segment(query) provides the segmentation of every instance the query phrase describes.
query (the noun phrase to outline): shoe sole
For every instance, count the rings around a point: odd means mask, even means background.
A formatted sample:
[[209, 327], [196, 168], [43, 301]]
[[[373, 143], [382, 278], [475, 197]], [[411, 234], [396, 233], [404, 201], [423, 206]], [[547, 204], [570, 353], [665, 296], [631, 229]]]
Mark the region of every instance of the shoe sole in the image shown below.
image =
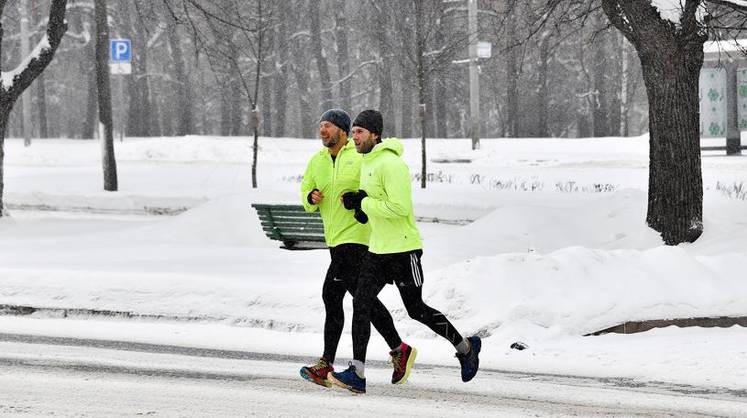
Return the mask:
[[365, 389], [361, 391], [340, 381], [334, 377], [332, 373], [331, 372], [328, 376], [328, 380], [332, 383], [337, 386], [348, 390], [353, 393], [358, 394], [366, 394]]
[[321, 386], [329, 388], [332, 387], [332, 383], [328, 381], [330, 380], [318, 378], [317, 376], [309, 374], [305, 369], [306, 368], [301, 368], [300, 373], [301, 377], [308, 381], [316, 384]]
[[401, 378], [398, 382], [394, 382], [394, 384], [405, 384], [409, 376], [417, 355], [417, 349], [413, 347], [409, 347], [411, 348], [411, 352], [407, 362], [406, 367], [405, 373], [402, 379]]

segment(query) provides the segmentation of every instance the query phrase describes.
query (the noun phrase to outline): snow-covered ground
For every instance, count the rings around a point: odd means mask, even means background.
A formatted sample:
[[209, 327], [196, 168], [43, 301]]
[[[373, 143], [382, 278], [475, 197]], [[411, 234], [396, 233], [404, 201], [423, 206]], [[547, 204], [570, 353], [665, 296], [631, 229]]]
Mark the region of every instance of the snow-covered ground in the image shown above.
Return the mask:
[[[416, 216], [475, 221], [467, 225], [420, 223], [424, 238], [425, 300], [448, 315], [462, 332], [485, 335], [481, 365], [494, 369], [550, 373], [621, 377], [740, 389], [747, 389], [747, 329], [666, 328], [633, 335], [582, 336], [623, 322], [650, 319], [747, 315], [747, 201], [740, 185], [747, 180], [747, 159], [714, 153], [703, 156], [705, 234], [694, 244], [667, 247], [645, 224], [648, 153], [647, 138], [612, 138], [604, 139], [563, 139], [483, 140], [481, 150], [471, 151], [469, 140], [432, 140], [428, 143], [430, 183], [425, 191], [413, 180]], [[0, 304], [45, 308], [110, 310], [185, 319], [155, 321], [88, 318], [56, 318], [55, 310], [26, 317], [0, 316], [0, 332], [121, 340], [318, 356], [322, 347], [323, 308], [320, 288], [329, 258], [326, 250], [286, 251], [264, 236], [251, 202], [297, 202], [300, 177], [310, 155], [321, 146], [318, 140], [261, 138], [257, 190], [250, 187], [251, 146], [248, 138], [189, 137], [185, 138], [129, 139], [116, 144], [120, 192], [103, 192], [98, 143], [92, 141], [38, 140], [25, 149], [20, 140], [6, 140], [5, 201], [11, 215], [0, 219]], [[395, 289], [387, 287], [381, 295], [406, 340], [419, 347], [419, 362], [454, 365], [453, 348], [407, 316]], [[414, 176], [420, 171], [420, 148], [418, 140], [405, 140], [405, 157]], [[374, 334], [369, 351], [371, 359], [386, 359], [386, 346]], [[350, 357], [351, 345], [348, 327], [338, 350], [341, 358]], [[187, 210], [176, 216], [144, 215], [150, 210]], [[529, 350], [518, 351], [508, 348], [516, 340], [529, 344]], [[20, 209], [44, 206], [62, 208], [61, 212]]]

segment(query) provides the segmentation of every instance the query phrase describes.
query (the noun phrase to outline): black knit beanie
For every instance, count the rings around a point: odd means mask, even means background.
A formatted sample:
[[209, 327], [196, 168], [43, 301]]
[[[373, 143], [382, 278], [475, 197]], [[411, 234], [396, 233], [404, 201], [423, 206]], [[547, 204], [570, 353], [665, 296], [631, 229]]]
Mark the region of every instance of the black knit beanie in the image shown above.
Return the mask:
[[381, 113], [375, 110], [368, 109], [359, 113], [356, 118], [352, 125], [352, 126], [356, 126], [361, 127], [379, 136], [381, 136], [383, 128], [383, 119]]
[[342, 130], [347, 134], [350, 130], [350, 118], [348, 114], [344, 110], [337, 108], [326, 110], [321, 116], [320, 122], [327, 121], [333, 124]]

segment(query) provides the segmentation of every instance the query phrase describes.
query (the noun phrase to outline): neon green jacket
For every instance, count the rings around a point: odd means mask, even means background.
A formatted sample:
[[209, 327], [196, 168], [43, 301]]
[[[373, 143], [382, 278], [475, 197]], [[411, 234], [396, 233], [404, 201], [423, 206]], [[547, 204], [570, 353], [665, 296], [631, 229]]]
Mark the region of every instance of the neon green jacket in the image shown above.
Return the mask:
[[[301, 201], [307, 213], [319, 210], [323, 220], [325, 240], [328, 247], [332, 247], [347, 243], [354, 243], [368, 245], [370, 232], [370, 227], [359, 223], [353, 218], [354, 212], [344, 208], [340, 200], [342, 193], [359, 190], [360, 171], [362, 155], [358, 153], [352, 140], [348, 142], [339, 152], [334, 163], [327, 148], [323, 148], [311, 158], [305, 171], [301, 185]], [[317, 205], [310, 204], [307, 199], [308, 194], [315, 189], [320, 190], [324, 196], [322, 201]]]
[[408, 167], [400, 157], [403, 152], [402, 142], [395, 138], [387, 138], [377, 145], [367, 154], [363, 155], [361, 170], [360, 188], [366, 192], [368, 196], [362, 200], [361, 209], [367, 214], [371, 228], [371, 234], [369, 244], [369, 251], [376, 254], [384, 254], [405, 252], [423, 248], [419, 232], [416, 226], [412, 202], [411, 179]]

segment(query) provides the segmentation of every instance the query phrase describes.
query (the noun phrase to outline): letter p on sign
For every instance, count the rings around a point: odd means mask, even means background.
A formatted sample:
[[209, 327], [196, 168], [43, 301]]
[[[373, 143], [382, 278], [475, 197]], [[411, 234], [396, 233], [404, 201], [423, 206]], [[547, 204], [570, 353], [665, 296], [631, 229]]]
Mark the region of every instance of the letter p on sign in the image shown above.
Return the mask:
[[131, 41], [128, 39], [114, 39], [110, 41], [110, 61], [113, 63], [131, 62]]

